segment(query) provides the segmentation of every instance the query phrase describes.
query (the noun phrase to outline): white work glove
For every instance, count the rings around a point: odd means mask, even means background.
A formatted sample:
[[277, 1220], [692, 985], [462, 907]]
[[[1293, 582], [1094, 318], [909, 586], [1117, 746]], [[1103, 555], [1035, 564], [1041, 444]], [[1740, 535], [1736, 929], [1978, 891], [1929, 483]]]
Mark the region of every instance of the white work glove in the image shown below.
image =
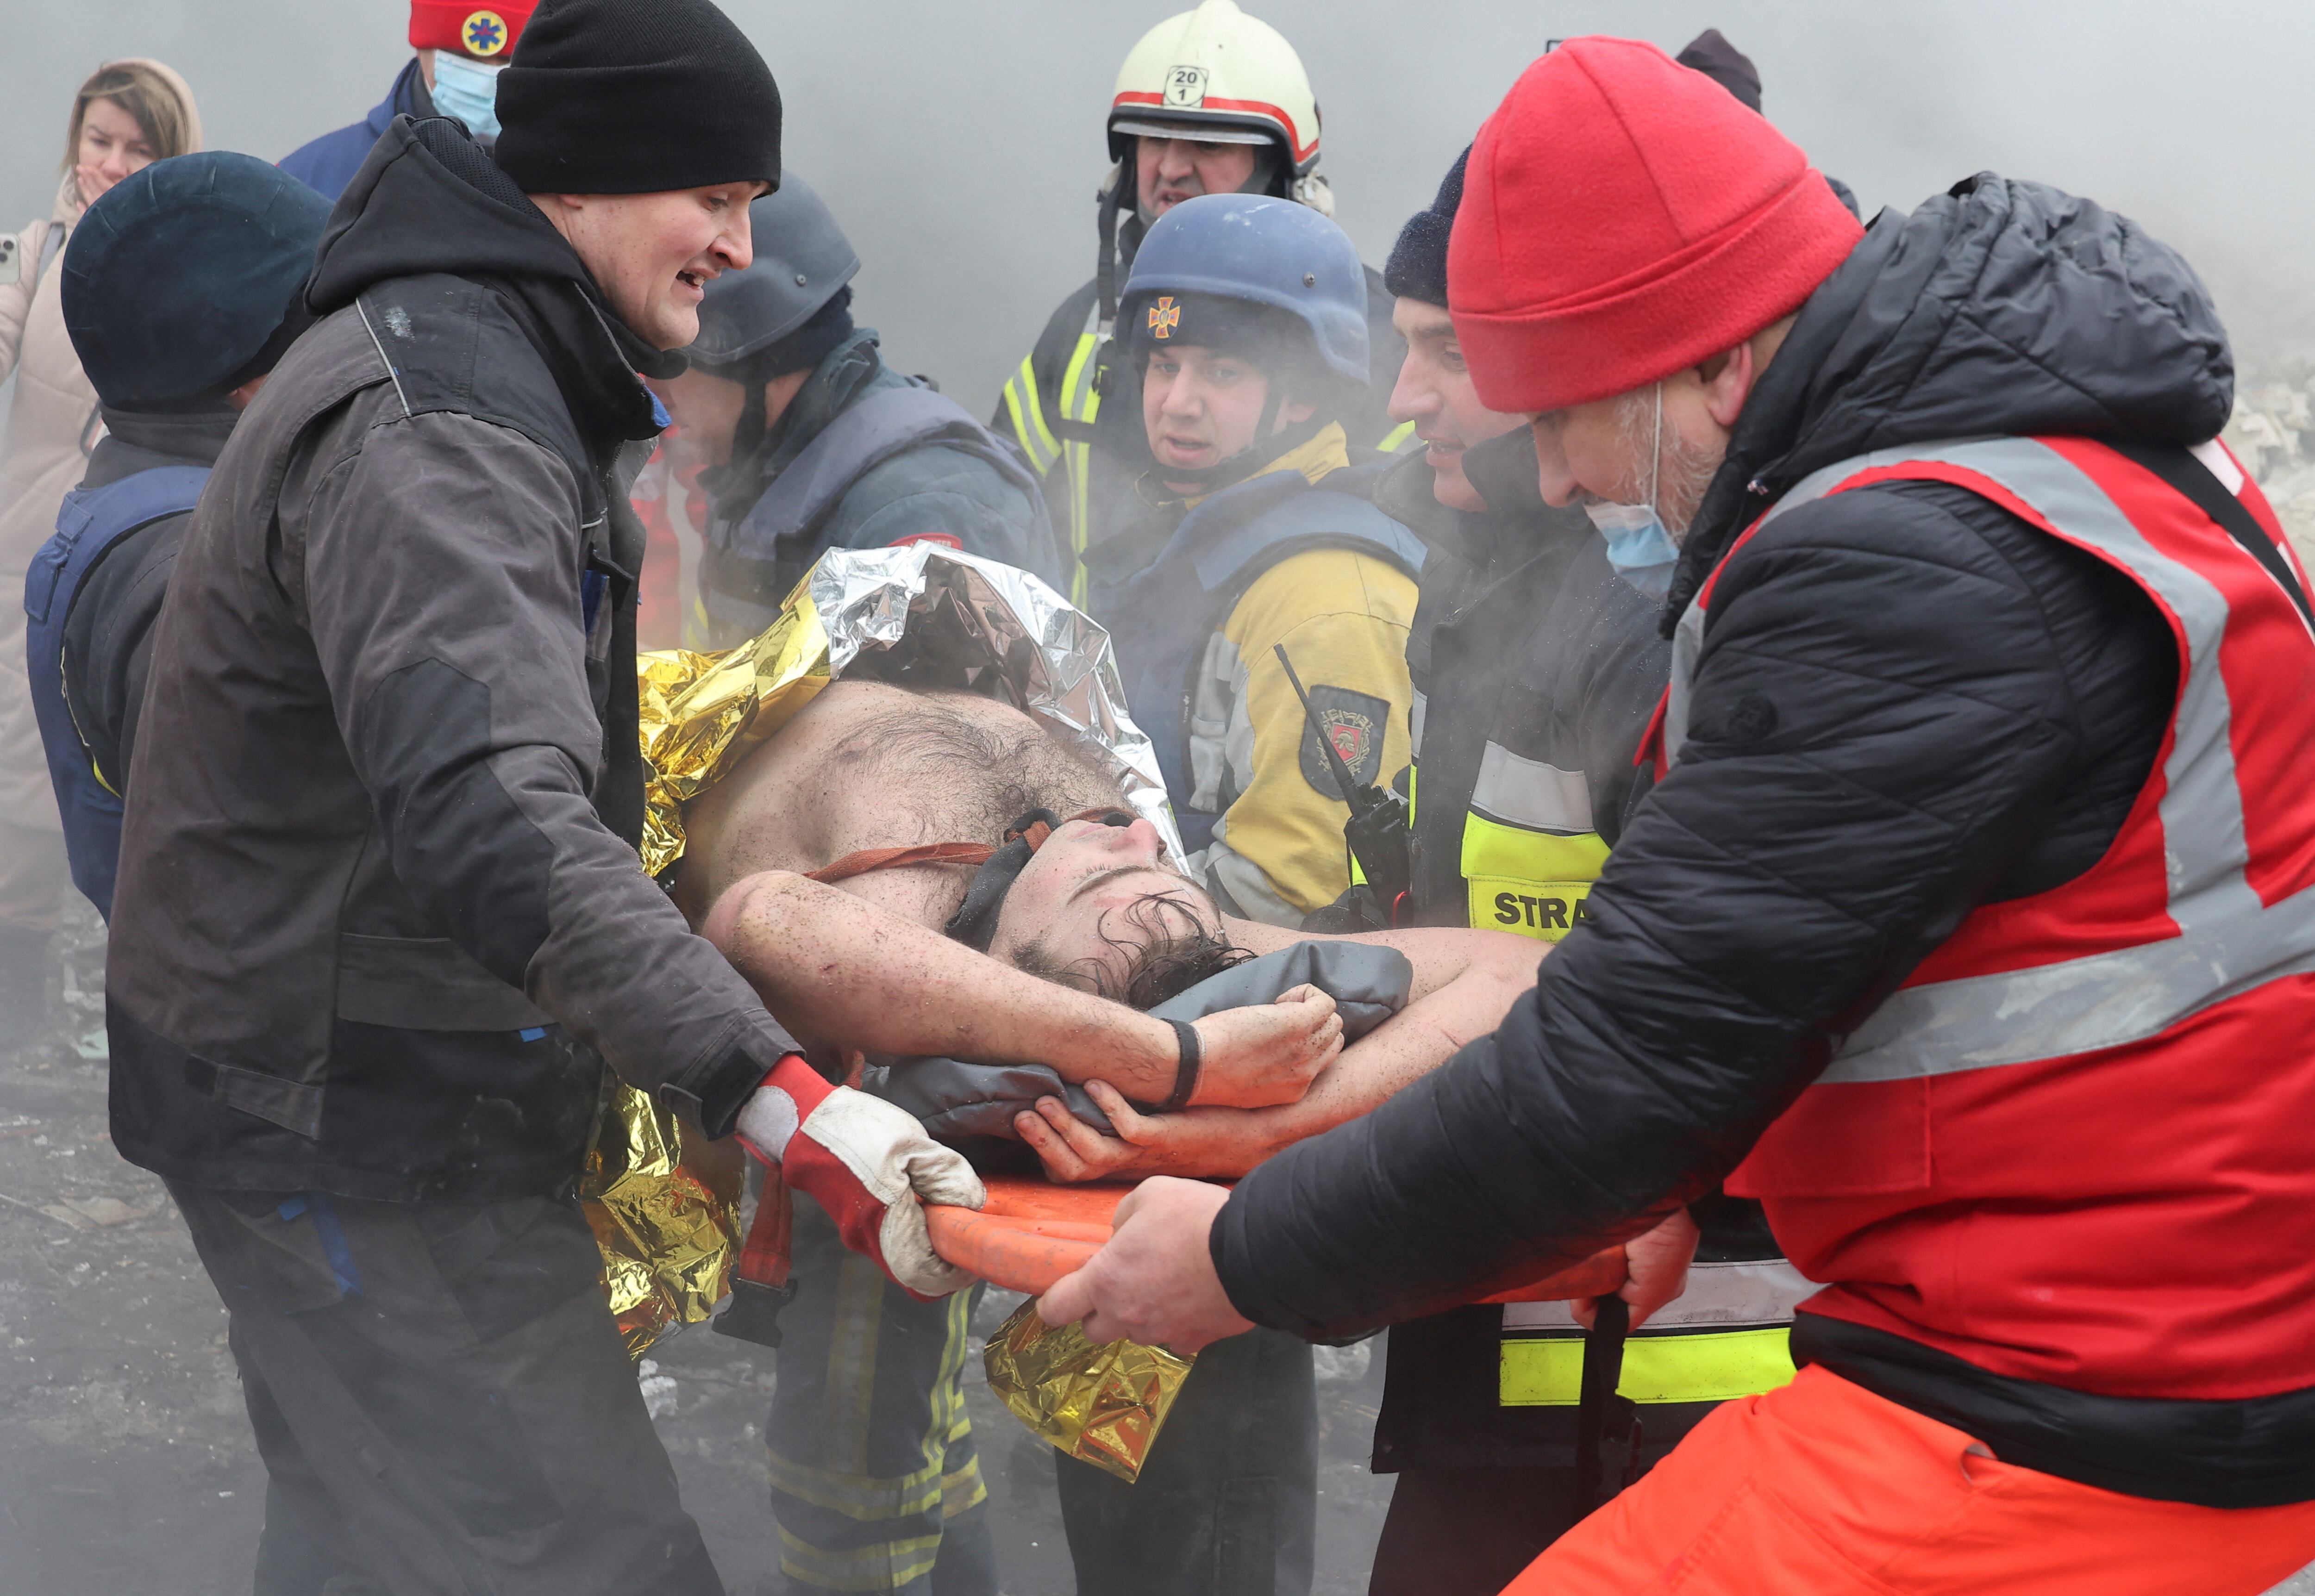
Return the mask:
[[889, 1103], [853, 1089], [830, 1084], [797, 1055], [781, 1060], [742, 1109], [736, 1127], [744, 1144], [763, 1161], [779, 1166], [788, 1186], [809, 1193], [829, 1212], [847, 1246], [874, 1259], [889, 1277], [918, 1299], [928, 1300], [968, 1287], [976, 1277], [943, 1261], [934, 1249], [920, 1203], [930, 1202], [979, 1209], [988, 1201], [983, 1185], [962, 1155], [932, 1140], [916, 1119]]

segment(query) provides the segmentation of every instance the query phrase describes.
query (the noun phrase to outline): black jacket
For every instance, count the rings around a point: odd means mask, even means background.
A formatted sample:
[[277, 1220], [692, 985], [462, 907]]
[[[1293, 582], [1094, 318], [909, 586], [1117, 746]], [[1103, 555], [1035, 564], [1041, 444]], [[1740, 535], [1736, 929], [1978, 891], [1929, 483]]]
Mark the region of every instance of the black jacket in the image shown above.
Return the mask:
[[[1633, 755], [1668, 678], [1671, 649], [1655, 625], [1659, 608], [1607, 562], [1604, 541], [1581, 509], [1550, 509], [1541, 499], [1529, 430], [1522, 428], [1467, 451], [1463, 471], [1489, 506], [1482, 513], [1445, 510], [1433, 497], [1433, 473], [1419, 457], [1375, 463], [1343, 474], [1424, 537], [1429, 551], [1407, 655], [1421, 714], [1416, 761], [1400, 790], [1413, 790], [1418, 850], [1414, 917], [1420, 925], [1507, 927], [1517, 915], [1535, 925], [1536, 899], [1473, 888], [1463, 873], [1465, 832], [1488, 745], [1583, 776], [1596, 837], [1612, 848], [1645, 784]], [[1395, 1325], [1388, 1338], [1387, 1386], [1375, 1429], [1373, 1465], [1379, 1473], [1410, 1467], [1572, 1467], [1579, 1414], [1573, 1405], [1503, 1405], [1499, 1396], [1503, 1309], [1469, 1307]], [[1705, 1235], [1699, 1258], [1726, 1263], [1778, 1257], [1758, 1204], [1716, 1195], [1694, 1205]], [[1715, 1405], [1649, 1403], [1642, 1408], [1645, 1461], [1668, 1452]]]
[[209, 1187], [324, 1191], [366, 1199], [492, 1201], [550, 1193], [576, 1179], [607, 1058], [631, 1082], [684, 1098], [718, 1134], [788, 1044], [750, 989], [640, 871], [633, 580], [643, 543], [620, 478], [628, 444], [655, 433], [652, 401], [634, 376], [662, 362], [608, 314], [577, 254], [453, 121], [390, 126], [333, 213], [306, 297], [321, 320], [290, 349], [231, 435], [190, 523], [158, 624], [130, 776], [107, 975], [113, 1140], [126, 1157], [173, 1178]]
[[[1238, 1186], [1212, 1232], [1212, 1252], [1233, 1301], [1257, 1323], [1332, 1334], [1420, 1313], [1505, 1270], [1568, 1262], [1640, 1231], [1728, 1173], [1854, 1028], [1976, 904], [2043, 891], [2078, 876], [2102, 856], [2148, 776], [2175, 695], [2177, 663], [2166, 623], [2129, 580], [1962, 489], [1915, 482], [1845, 492], [1791, 510], [1753, 537], [1719, 575], [1681, 760], [1635, 811], [1592, 900], [1592, 918], [1561, 945], [1502, 1028], [1368, 1117], [1279, 1155]], [[2228, 417], [2233, 375], [2222, 330], [2192, 270], [2123, 219], [2056, 191], [1984, 175], [1903, 217], [1887, 212], [1809, 301], [1756, 389], [1688, 538], [1672, 599], [1682, 605], [1743, 526], [1809, 471], [1874, 448], [1970, 435], [2060, 433], [2182, 446], [2212, 438]], [[2091, 1474], [2118, 1450], [2149, 1451], [2141, 1477], [2221, 1466], [2168, 1459], [2165, 1410], [2207, 1405], [2142, 1403], [1997, 1379], [1954, 1361], [1932, 1376], [1881, 1374], [1851, 1346], [1840, 1371], [1918, 1407], [1928, 1378], [1946, 1416], [2002, 1450], [2027, 1412], [2059, 1433], [2033, 1467]], [[1822, 1322], [1803, 1314], [1794, 1349], [1808, 1358]]]
[[1462, 837], [1486, 746], [1492, 740], [1517, 755], [1583, 774], [1592, 830], [1611, 848], [1642, 785], [1632, 755], [1669, 676], [1670, 645], [1655, 634], [1655, 603], [1619, 576], [1606, 558], [1604, 541], [1580, 509], [1550, 509], [1540, 497], [1530, 439], [1523, 428], [1467, 451], [1464, 470], [1490, 508], [1478, 515], [1443, 510], [1431, 496], [1432, 473], [1420, 457], [1389, 464], [1375, 487], [1385, 510], [1415, 517], [1428, 501], [1428, 520], [1409, 520], [1431, 545], [1408, 658], [1424, 718], [1413, 785], [1420, 863], [1415, 899], [1420, 924], [1509, 926], [1492, 900], [1479, 913], [1462, 873]]

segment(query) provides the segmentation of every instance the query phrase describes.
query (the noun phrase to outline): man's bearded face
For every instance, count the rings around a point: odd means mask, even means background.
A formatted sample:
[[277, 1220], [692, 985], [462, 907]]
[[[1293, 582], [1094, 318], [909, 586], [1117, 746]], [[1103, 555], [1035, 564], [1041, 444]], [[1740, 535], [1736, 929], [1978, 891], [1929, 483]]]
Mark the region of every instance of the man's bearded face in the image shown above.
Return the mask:
[[1654, 504], [1675, 542], [1682, 540], [1725, 453], [1725, 438], [1690, 439], [1684, 407], [1665, 404], [1659, 414], [1663, 385], [1652, 385], [1620, 395], [1530, 418], [1540, 486], [1545, 500], [1557, 507], [1601, 501], [1624, 504]]

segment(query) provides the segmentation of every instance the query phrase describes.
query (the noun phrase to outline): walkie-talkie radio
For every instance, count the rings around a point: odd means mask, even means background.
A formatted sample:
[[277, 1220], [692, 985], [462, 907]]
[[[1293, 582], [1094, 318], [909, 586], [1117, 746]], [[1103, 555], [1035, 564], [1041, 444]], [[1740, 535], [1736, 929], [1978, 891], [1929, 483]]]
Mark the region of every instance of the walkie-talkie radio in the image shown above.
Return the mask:
[[1393, 791], [1360, 782], [1342, 755], [1295, 670], [1282, 643], [1273, 650], [1298, 696], [1343, 799], [1351, 811], [1344, 830], [1348, 847], [1392, 926], [1399, 926], [1409, 904], [1415, 870], [1415, 839], [1406, 799]]

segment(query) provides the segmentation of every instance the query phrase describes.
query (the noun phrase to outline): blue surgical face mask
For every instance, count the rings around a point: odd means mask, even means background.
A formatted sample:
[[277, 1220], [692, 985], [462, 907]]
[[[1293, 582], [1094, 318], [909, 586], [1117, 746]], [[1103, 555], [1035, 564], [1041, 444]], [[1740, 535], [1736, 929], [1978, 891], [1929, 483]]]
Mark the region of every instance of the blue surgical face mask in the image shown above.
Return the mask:
[[1672, 563], [1678, 559], [1678, 549], [1653, 505], [1633, 505], [1597, 502], [1586, 505], [1584, 511], [1606, 540], [1608, 559], [1619, 572]]
[[[1597, 501], [1585, 506], [1585, 512], [1604, 538], [1610, 564], [1628, 578], [1636, 571], [1660, 572], [1678, 561], [1678, 546], [1656, 509], [1660, 474], [1662, 431], [1662, 384], [1655, 387], [1654, 430], [1647, 501], [1635, 505]], [[1645, 590], [1656, 591], [1654, 581], [1641, 583]]]
[[495, 111], [495, 92], [501, 66], [484, 66], [447, 50], [436, 50], [431, 98], [437, 112], [461, 120], [476, 138], [496, 138], [501, 129]]

